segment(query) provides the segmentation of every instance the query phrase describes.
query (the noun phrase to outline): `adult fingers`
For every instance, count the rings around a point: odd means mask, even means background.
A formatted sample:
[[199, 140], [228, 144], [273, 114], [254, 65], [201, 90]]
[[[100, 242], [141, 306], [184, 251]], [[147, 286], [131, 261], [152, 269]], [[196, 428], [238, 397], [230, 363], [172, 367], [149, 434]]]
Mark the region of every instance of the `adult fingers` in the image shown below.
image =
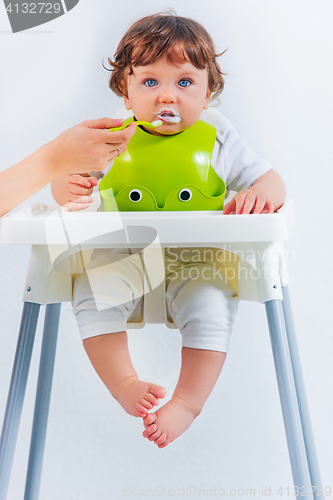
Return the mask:
[[111, 144], [128, 142], [129, 140], [135, 132], [136, 128], [136, 124], [134, 122], [124, 129], [119, 131], [111, 132], [108, 130], [123, 124], [122, 119], [120, 122], [113, 120], [109, 121], [102, 121], [107, 119], [98, 120], [99, 124], [104, 123], [104, 127], [96, 128], [90, 126], [94, 121], [83, 122], [77, 126], [69, 130], [73, 131], [78, 129], [85, 130], [84, 135], [85, 141], [89, 144]]
[[86, 120], [80, 123], [79, 126], [85, 126], [89, 128], [98, 129], [108, 129], [112, 127], [117, 127], [122, 125], [123, 123], [123, 119], [114, 119], [106, 117], [100, 119]]
[[[122, 142], [117, 142], [109, 143], [108, 146], [112, 148], [110, 152], [111, 154], [109, 157], [111, 161], [118, 156], [126, 151], [130, 138], [134, 134], [136, 129], [136, 125], [135, 124], [131, 124], [125, 131], [120, 131], [119, 134], [123, 133], [121, 132], [126, 132], [126, 134], [122, 134], [119, 139], [123, 138]], [[113, 134], [118, 134], [118, 131]]]
[[90, 170], [103, 170], [115, 158], [125, 151], [129, 141], [136, 129], [136, 123], [131, 123], [126, 129], [116, 132], [110, 132], [107, 130], [94, 130], [92, 136], [90, 133], [88, 140], [89, 140], [88, 149], [89, 154], [93, 154], [93, 162], [90, 162]]
[[130, 139], [134, 135], [136, 128], [136, 123], [131, 123], [126, 129], [121, 131], [115, 132], [104, 131], [103, 134], [107, 134], [106, 139], [103, 135], [104, 144], [100, 146], [103, 147], [101, 150], [100, 162], [103, 170], [111, 161], [121, 154], [125, 152]]
[[[113, 132], [114, 131], [106, 131], [108, 134], [106, 138], [106, 143], [111, 144], [128, 143], [130, 139], [134, 134], [136, 130], [136, 126], [135, 122], [131, 122], [129, 126], [122, 130]], [[103, 136], [105, 135], [103, 131]]]

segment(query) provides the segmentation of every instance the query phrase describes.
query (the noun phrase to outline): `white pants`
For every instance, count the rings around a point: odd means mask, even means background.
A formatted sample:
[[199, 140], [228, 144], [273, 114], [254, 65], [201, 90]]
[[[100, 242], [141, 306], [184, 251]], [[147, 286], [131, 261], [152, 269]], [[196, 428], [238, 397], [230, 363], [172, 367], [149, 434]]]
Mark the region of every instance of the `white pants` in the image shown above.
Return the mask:
[[[183, 346], [193, 348], [227, 352], [234, 317], [238, 307], [238, 299], [227, 280], [221, 278], [221, 274], [217, 273], [212, 263], [192, 262], [189, 253], [192, 249], [187, 249], [186, 263], [173, 253], [169, 255], [167, 251], [165, 264], [166, 280], [167, 313], [181, 333]], [[115, 253], [105, 252], [94, 260], [92, 268], [76, 276], [74, 287], [74, 311], [82, 339], [126, 330], [127, 321], [138, 321], [142, 317], [143, 301], [143, 284], [144, 274], [139, 254]]]

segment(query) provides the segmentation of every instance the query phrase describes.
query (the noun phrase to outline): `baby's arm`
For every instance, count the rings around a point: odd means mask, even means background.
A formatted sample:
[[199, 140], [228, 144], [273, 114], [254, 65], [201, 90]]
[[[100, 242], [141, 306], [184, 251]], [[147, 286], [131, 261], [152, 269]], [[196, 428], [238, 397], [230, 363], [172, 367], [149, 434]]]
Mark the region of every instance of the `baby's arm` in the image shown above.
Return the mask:
[[52, 193], [58, 204], [74, 211], [86, 209], [93, 200], [91, 196], [94, 186], [96, 186], [98, 182], [95, 177], [89, 177], [88, 174], [66, 174], [52, 181]]
[[280, 176], [272, 169], [257, 179], [250, 188], [237, 193], [231, 201], [224, 206], [223, 214], [228, 214], [232, 213], [239, 214], [247, 214], [251, 213], [255, 214], [266, 213], [272, 213], [281, 207], [285, 201], [286, 195], [286, 188], [284, 183]]

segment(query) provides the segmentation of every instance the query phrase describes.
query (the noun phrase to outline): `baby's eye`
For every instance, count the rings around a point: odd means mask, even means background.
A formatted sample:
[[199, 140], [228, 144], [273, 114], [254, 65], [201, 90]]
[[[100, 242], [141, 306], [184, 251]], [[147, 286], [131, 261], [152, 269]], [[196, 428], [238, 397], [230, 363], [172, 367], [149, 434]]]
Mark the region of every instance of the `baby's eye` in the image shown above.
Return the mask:
[[149, 87], [153, 87], [157, 85], [157, 81], [154, 79], [149, 79], [145, 80], [144, 84]]
[[179, 86], [182, 87], [187, 87], [191, 85], [193, 83], [188, 79], [181, 79], [178, 83]]

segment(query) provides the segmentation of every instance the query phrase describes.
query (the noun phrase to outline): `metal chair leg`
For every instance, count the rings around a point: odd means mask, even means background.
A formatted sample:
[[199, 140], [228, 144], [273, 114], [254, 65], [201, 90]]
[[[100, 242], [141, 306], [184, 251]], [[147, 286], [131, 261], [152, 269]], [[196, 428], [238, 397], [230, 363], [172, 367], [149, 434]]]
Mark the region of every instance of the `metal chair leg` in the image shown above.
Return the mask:
[[38, 318], [40, 308], [40, 304], [25, 302], [24, 304], [20, 329], [15, 356], [9, 390], [3, 425], [0, 442], [0, 500], [5, 500], [7, 496], [18, 433], [29, 371]]
[[61, 304], [47, 304], [45, 319], [39, 371], [33, 423], [27, 474], [24, 500], [38, 500], [41, 477], [47, 427], [54, 367]]
[[307, 401], [306, 393], [299, 354], [295, 329], [292, 313], [291, 304], [288, 286], [282, 287], [283, 299], [282, 304], [286, 327], [288, 341], [290, 354], [294, 377], [300, 415], [303, 430], [304, 440], [309, 468], [311, 483], [314, 488], [314, 499], [322, 498], [322, 490], [318, 490], [322, 485], [317, 456]]
[[296, 498], [302, 500], [306, 499], [313, 500], [307, 457], [304, 443], [303, 432], [300, 417], [292, 367], [291, 362], [281, 300], [273, 300], [265, 303], [267, 317], [270, 334], [275, 367], [286, 434], [288, 448], [295, 490]]

